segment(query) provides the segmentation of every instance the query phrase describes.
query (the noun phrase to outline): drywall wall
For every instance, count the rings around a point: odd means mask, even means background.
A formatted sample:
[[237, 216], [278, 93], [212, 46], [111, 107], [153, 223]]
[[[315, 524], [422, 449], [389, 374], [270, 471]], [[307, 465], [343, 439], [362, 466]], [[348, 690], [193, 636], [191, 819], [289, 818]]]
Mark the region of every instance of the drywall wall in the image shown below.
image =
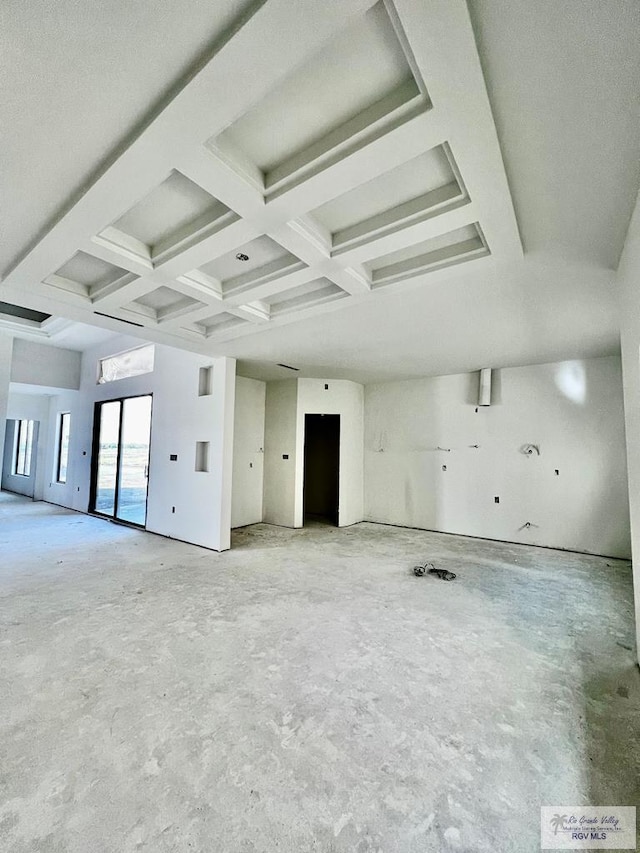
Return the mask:
[[16, 435], [19, 421], [9, 418], [6, 422], [5, 439], [2, 468], [1, 489], [37, 499], [35, 492], [36, 488], [36, 480], [38, 473], [37, 461], [38, 453], [38, 444], [39, 422], [34, 420], [32, 449], [30, 461], [30, 475], [19, 475], [13, 473], [13, 467]]
[[264, 522], [291, 527], [302, 525], [296, 523], [296, 476], [297, 410], [298, 380], [285, 380], [266, 383], [264, 466]]
[[74, 351], [36, 343], [31, 341], [16, 338], [14, 343], [11, 376], [11, 382], [75, 390], [79, 388], [81, 368], [81, 353]]
[[261, 522], [263, 518], [264, 454], [266, 382], [236, 376], [234, 432], [232, 505], [231, 524], [233, 528]]
[[[70, 508], [77, 508], [75, 497], [82, 481], [79, 472], [82, 466], [81, 460], [83, 451], [79, 451], [81, 435], [83, 439], [82, 444], [87, 445], [86, 435], [81, 433], [82, 424], [80, 398], [79, 392], [69, 390], [49, 397], [49, 410], [44, 435], [42, 424], [40, 434], [40, 443], [45, 448], [43, 497], [46, 501]], [[61, 413], [70, 413], [70, 439], [66, 483], [56, 483], [57, 454], [59, 421]], [[90, 453], [90, 449], [84, 452]]]
[[364, 388], [360, 384], [345, 380], [299, 379], [298, 384], [297, 409], [297, 436], [295, 502], [295, 527], [303, 526], [304, 452], [304, 430], [306, 414], [339, 414], [340, 420], [339, 522], [340, 527], [362, 521], [364, 512], [364, 473], [363, 450], [364, 420]]
[[[496, 539], [557, 547], [627, 558], [630, 546], [620, 359], [612, 357], [494, 371], [493, 405], [476, 409], [478, 373], [368, 386], [365, 395], [365, 516], [368, 520]], [[521, 448], [528, 443], [539, 445], [540, 454], [523, 455]]]
[[13, 340], [12, 336], [0, 331], [0, 448], [4, 448], [5, 434], [11, 372], [13, 345]]
[[637, 641], [637, 654], [640, 649], [640, 199], [639, 195], [627, 235], [617, 274], [620, 294], [620, 318], [626, 440], [634, 581]]
[[[235, 360], [225, 358], [209, 358], [158, 345], [155, 349], [155, 367], [152, 373], [97, 385], [97, 359], [141, 345], [140, 340], [122, 336], [89, 350], [83, 354], [80, 390], [75, 400], [63, 394], [52, 398], [49, 411], [48, 440], [48, 466], [53, 466], [57, 414], [61, 411], [71, 411], [69, 477], [65, 488], [51, 483], [46, 493], [46, 499], [85, 512], [89, 509], [93, 419], [95, 402], [146, 394], [153, 394], [147, 522], [148, 530], [216, 550], [230, 548], [231, 494], [235, 381]], [[195, 471], [196, 442], [209, 442], [209, 471]], [[199, 369], [212, 366], [213, 376], [210, 395], [199, 396]]]
[[11, 383], [7, 409], [7, 418], [16, 420], [23, 419], [32, 420], [36, 423], [33, 438], [32, 474], [28, 484], [24, 477], [14, 477], [5, 483], [3, 477], [3, 487], [33, 497], [37, 500], [43, 499], [47, 477], [46, 461], [47, 453], [47, 431], [49, 416], [49, 397], [44, 395], [19, 393], [21, 392]]
[[268, 382], [266, 393], [264, 494], [264, 520], [270, 523], [292, 527], [302, 527], [304, 522], [303, 492], [304, 486], [304, 431], [306, 414], [339, 414], [341, 418], [339, 496], [339, 527], [363, 520], [363, 385], [345, 380], [300, 379]]

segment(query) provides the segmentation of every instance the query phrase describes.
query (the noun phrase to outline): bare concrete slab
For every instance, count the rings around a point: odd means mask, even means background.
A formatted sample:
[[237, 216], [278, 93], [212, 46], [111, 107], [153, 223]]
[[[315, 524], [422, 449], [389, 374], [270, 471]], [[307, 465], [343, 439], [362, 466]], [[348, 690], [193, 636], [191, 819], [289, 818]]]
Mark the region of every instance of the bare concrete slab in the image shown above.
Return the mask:
[[[640, 802], [640, 677], [633, 650], [631, 573], [627, 562], [368, 524], [338, 530], [319, 526], [298, 531], [258, 525], [235, 532], [232, 551], [220, 555], [53, 507], [2, 495], [0, 515], [0, 850], [15, 853], [109, 853], [191, 851], [202, 853], [343, 853], [429, 853], [433, 851], [538, 851], [540, 806], [569, 804], [635, 805]], [[454, 582], [413, 576], [411, 566], [426, 559], [457, 574]]]

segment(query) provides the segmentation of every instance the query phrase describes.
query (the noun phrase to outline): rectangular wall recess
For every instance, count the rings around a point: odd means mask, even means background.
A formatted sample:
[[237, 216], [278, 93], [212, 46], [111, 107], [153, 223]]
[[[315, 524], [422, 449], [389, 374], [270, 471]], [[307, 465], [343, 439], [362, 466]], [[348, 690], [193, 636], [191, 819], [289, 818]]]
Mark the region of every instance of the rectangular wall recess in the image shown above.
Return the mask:
[[199, 368], [199, 375], [198, 396], [210, 396], [212, 393], [212, 380], [213, 366], [207, 366]]
[[210, 442], [206, 441], [201, 442], [196, 442], [195, 467], [195, 472], [209, 472], [209, 452]]

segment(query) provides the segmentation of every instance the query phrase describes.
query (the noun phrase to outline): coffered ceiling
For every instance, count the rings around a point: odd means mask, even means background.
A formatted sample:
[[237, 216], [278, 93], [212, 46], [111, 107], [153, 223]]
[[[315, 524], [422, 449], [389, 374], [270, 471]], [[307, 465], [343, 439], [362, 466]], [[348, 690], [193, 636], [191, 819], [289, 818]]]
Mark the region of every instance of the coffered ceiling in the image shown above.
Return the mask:
[[0, 290], [3, 298], [62, 317], [140, 334], [150, 339], [212, 353], [223, 352], [227, 342], [411, 289], [437, 285], [443, 270], [521, 256], [520, 239], [466, 6], [459, 0], [322, 0], [270, 0], [239, 12], [201, 69], [32, 248], [5, 271]]
[[[4, 156], [0, 164], [0, 301], [52, 315], [43, 321], [0, 315], [0, 327], [55, 343], [74, 342], [73, 327], [119, 332], [208, 354], [236, 356], [244, 373], [269, 378], [280, 374], [267, 363], [294, 363], [306, 375], [344, 376], [364, 381], [609, 353], [618, 347], [613, 273], [638, 183], [637, 144], [640, 64], [634, 51], [640, 27], [636, 1], [565, 0], [560, 6], [541, 0], [515, 0], [506, 7], [484, 0], [224, 0], [210, 5], [188, 0], [78, 5], [70, 0], [24, 4], [9, 0], [0, 13], [0, 123]], [[76, 339], [87, 346], [92, 336], [84, 330]]]

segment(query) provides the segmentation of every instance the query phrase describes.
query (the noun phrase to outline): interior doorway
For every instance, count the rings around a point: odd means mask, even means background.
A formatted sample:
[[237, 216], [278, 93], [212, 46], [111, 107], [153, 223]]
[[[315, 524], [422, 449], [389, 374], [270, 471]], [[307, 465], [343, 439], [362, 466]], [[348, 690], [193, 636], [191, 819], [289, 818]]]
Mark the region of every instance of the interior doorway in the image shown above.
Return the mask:
[[90, 510], [97, 514], [143, 527], [146, 523], [152, 400], [151, 394], [95, 403]]
[[339, 464], [340, 442], [340, 414], [305, 414], [304, 470], [303, 502], [305, 523], [310, 520], [321, 520], [337, 526], [339, 519]]
[[2, 460], [2, 471], [0, 483], [0, 489], [23, 495], [33, 499], [35, 494], [38, 439], [40, 422], [28, 419], [7, 419], [6, 425], [5, 441]]

